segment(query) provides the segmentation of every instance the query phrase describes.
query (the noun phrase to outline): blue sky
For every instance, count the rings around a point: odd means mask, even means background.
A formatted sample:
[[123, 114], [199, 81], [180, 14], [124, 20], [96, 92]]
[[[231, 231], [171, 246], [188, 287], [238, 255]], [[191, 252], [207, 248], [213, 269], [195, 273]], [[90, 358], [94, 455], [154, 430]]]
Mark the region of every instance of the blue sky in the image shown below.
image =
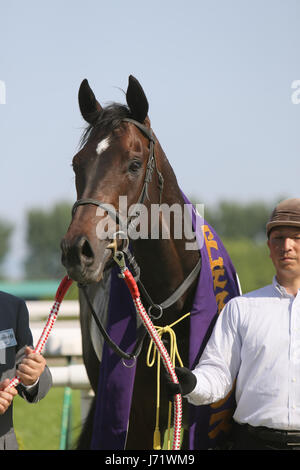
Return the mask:
[[244, 201], [260, 200], [273, 201], [279, 196], [299, 196], [300, 105], [292, 102], [292, 83], [300, 78], [300, 2], [296, 0], [234, 0], [151, 0], [104, 1], [100, 0], [26, 1], [16, 0], [12, 2], [1, 2], [0, 53], [0, 79], [6, 86], [6, 104], [0, 104], [0, 162], [2, 175], [0, 217], [10, 220], [16, 225], [13, 252], [8, 261], [12, 274], [18, 271], [24, 249], [24, 228], [26, 211], [33, 207], [51, 207], [56, 201], [76, 199], [71, 163], [85, 124], [80, 115], [77, 102], [78, 88], [83, 78], [87, 78], [102, 105], [116, 101], [125, 102], [121, 89], [126, 90], [129, 75], [133, 73], [143, 86], [150, 105], [149, 114], [153, 128], [173, 167], [183, 192], [210, 206], [222, 199]]

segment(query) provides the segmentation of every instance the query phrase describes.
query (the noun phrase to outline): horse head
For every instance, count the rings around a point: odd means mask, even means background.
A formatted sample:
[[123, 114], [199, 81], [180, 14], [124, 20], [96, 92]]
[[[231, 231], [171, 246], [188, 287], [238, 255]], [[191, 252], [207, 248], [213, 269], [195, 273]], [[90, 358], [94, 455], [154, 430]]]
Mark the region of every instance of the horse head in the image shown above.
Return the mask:
[[138, 202], [142, 202], [150, 196], [153, 201], [159, 202], [162, 188], [151, 184], [152, 177], [158, 180], [161, 176], [154, 152], [154, 140], [148, 116], [148, 102], [142, 87], [134, 77], [130, 75], [126, 97], [127, 105], [113, 104], [105, 108], [100, 105], [86, 79], [82, 82], [79, 91], [79, 105], [82, 116], [88, 124], [80, 150], [73, 158], [73, 165], [77, 195], [77, 201], [73, 208], [72, 220], [67, 232], [61, 243], [62, 261], [71, 278], [81, 283], [97, 282], [102, 279], [103, 271], [112, 256], [112, 251], [109, 247], [116, 232], [122, 229], [120, 218], [127, 227], [128, 221], [127, 216], [120, 206], [120, 196], [126, 197], [126, 209]]

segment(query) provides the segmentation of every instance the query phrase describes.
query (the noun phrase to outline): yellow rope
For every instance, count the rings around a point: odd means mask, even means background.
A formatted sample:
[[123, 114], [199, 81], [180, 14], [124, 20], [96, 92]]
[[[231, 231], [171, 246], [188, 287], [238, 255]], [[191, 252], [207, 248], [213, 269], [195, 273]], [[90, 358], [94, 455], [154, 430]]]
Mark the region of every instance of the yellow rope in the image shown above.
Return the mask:
[[[161, 438], [159, 426], [160, 400], [160, 366], [161, 358], [157, 351], [155, 346], [153, 340], [151, 340], [149, 346], [147, 356], [147, 366], [152, 368], [157, 360], [157, 391], [156, 414], [156, 421], [154, 435], [153, 448], [157, 450], [161, 450]], [[191, 314], [187, 313], [177, 320], [170, 325], [163, 327], [159, 326], [155, 326], [155, 327], [160, 338], [162, 338], [163, 334], [168, 333], [170, 338], [170, 348], [169, 355], [173, 366], [175, 367], [175, 363], [176, 359], [181, 367], [183, 366], [182, 360], [178, 351], [176, 335], [172, 328], [178, 323]], [[169, 405], [168, 424], [168, 449], [170, 449], [171, 443], [170, 431], [171, 429], [171, 412], [172, 404], [170, 401]], [[152, 352], [152, 358], [150, 357]]]

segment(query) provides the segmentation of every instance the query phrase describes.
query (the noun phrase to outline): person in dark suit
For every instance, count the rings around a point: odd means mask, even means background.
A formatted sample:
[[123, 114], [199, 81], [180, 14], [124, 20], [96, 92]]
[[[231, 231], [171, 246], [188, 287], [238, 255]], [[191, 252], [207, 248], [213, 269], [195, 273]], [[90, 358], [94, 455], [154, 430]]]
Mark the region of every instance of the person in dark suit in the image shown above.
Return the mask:
[[[12, 405], [14, 397], [18, 394], [28, 402], [35, 403], [42, 399], [48, 392], [52, 385], [52, 378], [44, 357], [40, 354], [33, 351], [33, 340], [29, 325], [29, 316], [25, 301], [7, 293], [0, 292], [0, 450], [17, 450], [18, 446], [13, 426], [13, 414]], [[17, 375], [20, 379], [21, 383], [15, 388], [7, 388], [9, 381]]]

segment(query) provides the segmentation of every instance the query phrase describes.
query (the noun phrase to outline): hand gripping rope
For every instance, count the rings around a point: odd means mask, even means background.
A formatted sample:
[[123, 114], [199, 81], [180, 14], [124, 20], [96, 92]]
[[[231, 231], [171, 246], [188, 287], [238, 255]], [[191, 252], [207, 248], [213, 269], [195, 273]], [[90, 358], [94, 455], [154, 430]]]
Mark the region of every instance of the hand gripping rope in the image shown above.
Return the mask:
[[[138, 287], [131, 273], [125, 264], [125, 260], [123, 252], [117, 251], [113, 257], [119, 266], [121, 272], [121, 276], [127, 284], [130, 292], [137, 312], [140, 316], [150, 336], [157, 348], [161, 356], [164, 365], [171, 378], [172, 382], [178, 384], [179, 382], [177, 377], [170, 357], [157, 331], [147, 313], [141, 301]], [[174, 398], [174, 429], [172, 450], [180, 450], [180, 440], [182, 416], [182, 399], [181, 394], [176, 394]]]
[[[53, 327], [56, 320], [61, 303], [67, 291], [71, 285], [73, 281], [66, 275], [62, 280], [57, 290], [54, 303], [51, 310], [47, 320], [46, 324], [37, 344], [34, 350], [35, 353], [41, 353], [48, 339], [48, 337]], [[10, 382], [8, 385], [8, 388], [14, 387], [18, 385], [20, 381], [19, 377], [16, 375]]]

